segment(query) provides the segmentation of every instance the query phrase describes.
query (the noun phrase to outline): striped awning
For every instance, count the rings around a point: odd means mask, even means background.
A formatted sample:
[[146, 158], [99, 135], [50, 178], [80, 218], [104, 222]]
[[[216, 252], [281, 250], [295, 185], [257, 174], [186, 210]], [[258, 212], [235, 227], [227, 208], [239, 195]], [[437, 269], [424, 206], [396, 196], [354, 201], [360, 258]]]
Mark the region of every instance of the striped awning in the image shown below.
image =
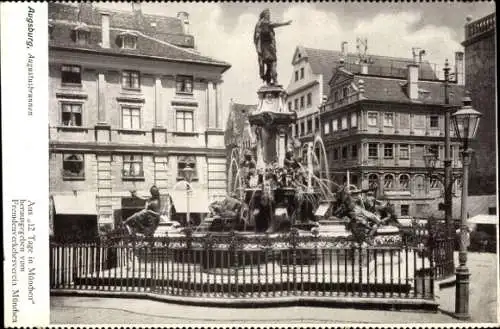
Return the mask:
[[98, 195], [94, 192], [78, 192], [74, 194], [57, 194], [53, 195], [53, 199], [55, 212], [56, 215], [93, 215], [97, 216], [97, 202], [96, 196]]
[[[189, 209], [190, 213], [209, 213], [209, 195], [207, 189], [192, 189], [189, 193]], [[175, 209], [176, 213], [187, 213], [188, 207], [187, 192], [183, 188], [178, 190], [170, 190], [169, 193], [172, 199]]]

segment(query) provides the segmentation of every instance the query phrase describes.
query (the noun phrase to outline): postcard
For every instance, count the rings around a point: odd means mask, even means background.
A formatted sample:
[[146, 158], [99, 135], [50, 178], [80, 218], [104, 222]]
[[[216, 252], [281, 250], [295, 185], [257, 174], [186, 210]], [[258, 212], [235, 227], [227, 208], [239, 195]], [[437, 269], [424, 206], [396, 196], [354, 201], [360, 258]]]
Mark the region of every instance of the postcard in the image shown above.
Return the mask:
[[97, 2], [6, 2], [1, 4], [1, 55], [4, 251], [4, 323], [6, 327], [123, 326], [191, 326], [362, 327], [377, 326], [406, 327], [411, 324], [495, 327], [498, 323], [498, 244], [496, 10], [494, 2], [456, 3], [289, 2], [253, 3]]

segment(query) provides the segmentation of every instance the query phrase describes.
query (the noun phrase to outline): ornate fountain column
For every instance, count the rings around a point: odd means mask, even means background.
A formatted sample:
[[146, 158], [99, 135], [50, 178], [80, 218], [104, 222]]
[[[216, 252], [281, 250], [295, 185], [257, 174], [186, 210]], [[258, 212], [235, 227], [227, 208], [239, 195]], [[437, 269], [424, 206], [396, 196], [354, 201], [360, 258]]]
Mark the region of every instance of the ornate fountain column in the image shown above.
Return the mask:
[[266, 165], [270, 165], [277, 161], [279, 166], [283, 166], [286, 150], [286, 141], [290, 139], [288, 126], [296, 121], [296, 113], [289, 111], [285, 104], [286, 93], [281, 85], [264, 85], [257, 92], [259, 99], [257, 110], [249, 116], [249, 121], [252, 126], [256, 126], [257, 134], [257, 169], [263, 169]]

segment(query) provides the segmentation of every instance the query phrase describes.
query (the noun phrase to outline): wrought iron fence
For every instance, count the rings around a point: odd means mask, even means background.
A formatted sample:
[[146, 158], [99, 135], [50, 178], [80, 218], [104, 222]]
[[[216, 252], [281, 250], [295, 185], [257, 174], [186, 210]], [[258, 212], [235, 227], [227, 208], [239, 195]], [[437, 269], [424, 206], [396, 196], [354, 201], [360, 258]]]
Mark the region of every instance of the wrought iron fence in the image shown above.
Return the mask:
[[50, 245], [50, 289], [65, 289], [144, 292], [178, 296], [233, 298], [298, 296], [388, 297], [414, 299], [434, 299], [434, 272], [436, 268], [433, 258], [434, 253], [412, 244], [382, 245], [361, 247], [346, 239], [288, 235], [279, 236], [247, 237], [234, 235], [223, 237], [187, 237], [140, 239], [123, 238], [111, 241], [96, 241], [92, 243], [54, 242]]

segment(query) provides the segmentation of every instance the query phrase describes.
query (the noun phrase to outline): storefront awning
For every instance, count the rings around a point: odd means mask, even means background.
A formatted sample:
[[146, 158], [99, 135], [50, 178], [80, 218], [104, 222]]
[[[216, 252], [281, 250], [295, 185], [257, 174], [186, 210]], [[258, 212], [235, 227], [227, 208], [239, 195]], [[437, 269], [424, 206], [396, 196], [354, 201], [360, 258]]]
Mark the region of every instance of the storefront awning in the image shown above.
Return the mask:
[[331, 204], [328, 202], [324, 202], [326, 203], [321, 203], [317, 209], [314, 215], [317, 216], [321, 217], [325, 216], [330, 208]]
[[54, 206], [56, 215], [92, 215], [97, 216], [97, 204], [96, 193], [90, 192], [80, 192], [71, 195], [67, 195], [59, 194], [53, 195]]
[[[209, 199], [208, 190], [204, 189], [193, 189], [190, 193], [189, 205], [189, 209], [190, 213], [209, 213]], [[174, 206], [177, 213], [187, 213], [187, 199], [186, 190], [172, 190], [168, 192], [171, 195]]]

